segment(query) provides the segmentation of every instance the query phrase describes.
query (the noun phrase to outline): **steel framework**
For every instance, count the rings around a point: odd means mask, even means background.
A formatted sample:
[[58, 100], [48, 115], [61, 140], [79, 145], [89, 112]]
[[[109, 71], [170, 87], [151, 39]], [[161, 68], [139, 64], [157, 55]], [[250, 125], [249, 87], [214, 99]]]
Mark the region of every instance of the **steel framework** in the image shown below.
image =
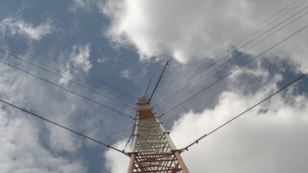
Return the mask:
[[157, 173], [189, 173], [189, 172], [182, 159], [180, 155], [180, 151], [176, 149], [174, 145], [169, 136], [169, 133], [164, 130], [160, 122], [155, 115], [155, 112], [151, 109], [146, 100], [142, 98], [137, 104], [138, 108], [136, 126], [134, 133], [133, 144], [133, 152], [129, 153], [130, 158], [130, 162], [129, 166], [128, 173], [146, 173], [150, 172]]

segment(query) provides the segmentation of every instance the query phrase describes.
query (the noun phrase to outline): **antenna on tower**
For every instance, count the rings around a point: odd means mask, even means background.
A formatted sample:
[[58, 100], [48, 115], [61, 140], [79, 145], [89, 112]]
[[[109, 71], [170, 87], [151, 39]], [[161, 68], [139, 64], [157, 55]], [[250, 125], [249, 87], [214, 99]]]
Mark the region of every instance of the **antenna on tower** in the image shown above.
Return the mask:
[[152, 92], [152, 93], [149, 98], [147, 102], [147, 104], [150, 104], [150, 102], [155, 93], [158, 86], [160, 82], [167, 67], [169, 63], [170, 59], [166, 62], [166, 63], [163, 69], [157, 82]]

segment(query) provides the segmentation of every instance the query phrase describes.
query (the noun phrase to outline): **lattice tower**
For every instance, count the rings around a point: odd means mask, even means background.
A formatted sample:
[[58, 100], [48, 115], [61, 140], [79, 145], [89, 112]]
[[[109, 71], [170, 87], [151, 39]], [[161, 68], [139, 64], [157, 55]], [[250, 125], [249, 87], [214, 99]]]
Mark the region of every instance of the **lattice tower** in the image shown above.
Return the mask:
[[169, 136], [169, 133], [165, 131], [160, 122], [155, 115], [155, 113], [150, 107], [147, 103], [145, 99], [140, 99], [138, 103], [137, 102], [138, 108], [136, 126], [134, 133], [133, 144], [133, 152], [130, 153], [130, 163], [128, 173], [180, 173], [188, 173], [188, 170], [185, 165], [180, 155], [180, 151], [176, 149], [174, 145]]

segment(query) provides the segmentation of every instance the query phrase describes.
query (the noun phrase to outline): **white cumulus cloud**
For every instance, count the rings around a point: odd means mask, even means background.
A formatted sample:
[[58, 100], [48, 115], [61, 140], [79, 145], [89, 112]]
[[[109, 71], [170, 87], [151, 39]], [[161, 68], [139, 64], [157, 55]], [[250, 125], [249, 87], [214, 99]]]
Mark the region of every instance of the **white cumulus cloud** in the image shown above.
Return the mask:
[[47, 20], [47, 21], [35, 26], [30, 23], [28, 23], [21, 19], [17, 18], [4, 18], [0, 23], [0, 27], [3, 32], [6, 32], [14, 36], [15, 35], [21, 35], [26, 37], [30, 39], [36, 40], [40, 40], [41, 39], [46, 35], [54, 31], [55, 29], [56, 28], [52, 25], [52, 21], [51, 20]]
[[88, 10], [92, 9], [89, 7], [91, 7], [91, 3], [93, 3], [96, 1], [94, 0], [71, 0], [72, 2], [72, 4], [68, 9], [69, 12], [78, 12], [76, 11], [81, 9], [84, 10]]
[[[191, 1], [179, 0], [172, 0], [168, 1], [160, 0], [109, 0], [100, 6], [103, 13], [107, 15], [111, 20], [111, 26], [105, 33], [116, 43], [123, 45], [131, 44], [135, 46], [142, 59], [146, 58], [157, 57], [167, 55], [172, 56], [180, 62], [184, 63], [193, 58], [211, 58], [224, 48], [229, 48], [232, 46], [239, 46], [234, 39], [240, 35], [245, 33], [250, 39], [263, 31], [275, 25], [306, 6], [308, 2], [300, 0], [293, 4], [282, 13], [276, 16], [275, 20], [265, 27], [252, 34], [246, 34], [249, 32], [280, 9], [292, 3], [286, 0], [279, 1], [271, 0], [261, 0], [257, 1], [251, 0], [224, 0], [220, 1], [212, 0], [195, 0]], [[308, 64], [307, 59], [303, 57], [307, 54], [307, 37], [303, 36], [307, 34], [307, 31], [301, 34], [302, 37], [298, 37], [281, 46], [282, 47], [276, 51], [291, 55], [295, 62]], [[270, 39], [261, 45], [268, 48], [273, 42], [277, 41], [287, 34], [296, 30], [307, 23], [307, 15], [273, 36], [264, 36]], [[254, 49], [249, 51], [255, 53], [260, 49]], [[308, 11], [305, 9], [301, 14]]]
[[[127, 172], [127, 170], [129, 162], [129, 157], [122, 154], [116, 151], [112, 150], [107, 150], [107, 152], [103, 154], [106, 159], [105, 165], [107, 169], [111, 171], [113, 173], [120, 173]], [[124, 139], [124, 140], [117, 142], [114, 146], [118, 148], [124, 148], [124, 147], [126, 143], [127, 139]], [[131, 150], [128, 146], [127, 151]]]
[[90, 44], [85, 44], [87, 45], [74, 45], [70, 56], [70, 60], [75, 68], [80, 68], [82, 71], [87, 72], [91, 69], [92, 65], [90, 61]]
[[[288, 89], [285, 93], [274, 96], [270, 100], [250, 111], [243, 116], [200, 142], [182, 154], [183, 158], [191, 172], [222, 172], [240, 173], [249, 172], [266, 172], [264, 173], [279, 172], [285, 173], [294, 172], [298, 173], [305, 172], [308, 168], [305, 162], [308, 158], [308, 153], [305, 149], [308, 144], [308, 137], [307, 133], [308, 127], [308, 99], [305, 95], [293, 94], [297, 90], [298, 84]], [[238, 87], [249, 87], [237, 83], [241, 74], [248, 74], [254, 76], [261, 76], [265, 79], [270, 78], [266, 69], [260, 70], [261, 68], [254, 71], [251, 70], [243, 71], [234, 75], [230, 81], [230, 90], [222, 92], [219, 97], [219, 102], [212, 108], [207, 108], [202, 111], [197, 113], [192, 111], [182, 113], [179, 120], [175, 121], [171, 130], [171, 137], [173, 141], [178, 148], [184, 147], [202, 135], [207, 133], [221, 125], [275, 91], [279, 88], [278, 83], [284, 79], [278, 73], [274, 76], [271, 82], [267, 83], [252, 94], [247, 95]], [[118, 169], [127, 169], [127, 164], [124, 156], [114, 154], [109, 156], [112, 173], [118, 173]]]
[[120, 70], [120, 75], [122, 78], [129, 79], [130, 77], [130, 72], [126, 69], [121, 71]]
[[[296, 96], [293, 98], [287, 98], [292, 100], [292, 104], [287, 103], [286, 99], [280, 96], [275, 96], [271, 101], [266, 103], [250, 112], [202, 141], [183, 154], [184, 159], [192, 172], [264, 172], [268, 173], [273, 172], [305, 172], [308, 167], [302, 160], [308, 160], [308, 153], [302, 149], [308, 144], [307, 132], [308, 118], [306, 114], [308, 110], [308, 99], [302, 96]], [[245, 96], [236, 93], [226, 92], [221, 95], [219, 104], [213, 109], [204, 110], [202, 113], [195, 113], [191, 112], [187, 113], [179, 120], [174, 124], [171, 137], [179, 147], [183, 147], [193, 141], [198, 137], [217, 127], [227, 121], [264, 96], [266, 92], [260, 92], [255, 96]]]
[[[80, 147], [80, 143], [76, 145], [76, 138], [65, 131], [53, 128], [22, 112], [0, 103], [0, 144], [1, 148], [0, 157], [0, 168], [1, 172], [10, 173], [37, 173], [41, 172], [52, 173], [79, 173], [86, 172], [88, 166], [80, 160], [69, 158], [60, 154], [61, 152], [73, 153]], [[56, 93], [52, 93], [50, 89], [39, 82], [30, 78], [11, 69], [4, 65], [1, 65], [1, 70], [0, 95], [2, 100], [6, 100], [19, 106], [26, 107], [31, 110], [38, 108], [43, 112], [44, 117], [52, 119], [62, 123], [69, 124], [68, 118], [73, 112], [61, 103], [58, 104], [52, 101], [52, 98], [58, 97]], [[54, 114], [55, 110], [60, 111], [60, 114]], [[73, 98], [68, 102], [73, 103]], [[62, 110], [61, 105], [65, 107]]]
[[91, 68], [92, 68], [92, 64], [90, 60], [91, 47], [90, 44], [85, 44], [83, 45], [77, 44], [73, 46], [72, 50], [68, 56], [70, 58], [67, 58], [67, 56], [63, 56], [63, 61], [67, 61], [63, 63], [64, 65], [60, 68], [63, 78], [61, 78], [59, 79], [59, 83], [63, 84], [67, 84], [73, 77], [72, 72], [73, 74], [84, 73], [88, 73]]
[[[0, 158], [1, 163], [0, 166], [1, 172], [8, 173], [37, 173], [41, 172], [50, 173], [81, 173], [86, 171], [86, 167], [80, 161], [67, 159], [63, 157], [54, 155], [49, 151], [41, 145], [39, 138], [39, 130], [38, 126], [34, 123], [30, 123], [27, 119], [20, 117], [16, 118], [8, 112], [1, 110], [0, 123], [0, 143], [1, 147]], [[17, 115], [23, 113], [12, 111]]]

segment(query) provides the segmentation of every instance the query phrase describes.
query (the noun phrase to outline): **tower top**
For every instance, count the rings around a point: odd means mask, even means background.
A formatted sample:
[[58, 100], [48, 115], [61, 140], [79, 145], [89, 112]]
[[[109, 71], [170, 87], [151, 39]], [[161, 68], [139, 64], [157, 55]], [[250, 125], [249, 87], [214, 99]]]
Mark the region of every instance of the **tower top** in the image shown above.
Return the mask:
[[133, 151], [130, 155], [131, 159], [129, 168], [128, 173], [144, 173], [148, 172], [163, 173], [189, 173], [180, 155], [180, 153], [175, 147], [169, 136], [169, 132], [167, 134], [159, 121], [155, 115], [155, 113], [148, 103], [145, 98], [140, 98], [137, 104], [138, 105], [137, 120], [135, 126], [133, 147]]

